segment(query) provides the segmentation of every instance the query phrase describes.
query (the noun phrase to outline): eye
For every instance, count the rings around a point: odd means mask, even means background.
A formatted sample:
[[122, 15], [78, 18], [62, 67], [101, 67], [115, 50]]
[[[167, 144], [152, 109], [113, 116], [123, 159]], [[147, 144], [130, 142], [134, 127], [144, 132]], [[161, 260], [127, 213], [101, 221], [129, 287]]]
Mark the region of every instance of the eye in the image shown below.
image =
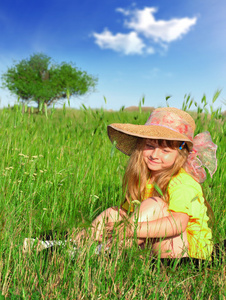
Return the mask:
[[150, 149], [154, 149], [154, 146], [150, 144], [146, 144], [146, 147]]
[[170, 149], [168, 148], [164, 148], [161, 150], [165, 153], [170, 153]]

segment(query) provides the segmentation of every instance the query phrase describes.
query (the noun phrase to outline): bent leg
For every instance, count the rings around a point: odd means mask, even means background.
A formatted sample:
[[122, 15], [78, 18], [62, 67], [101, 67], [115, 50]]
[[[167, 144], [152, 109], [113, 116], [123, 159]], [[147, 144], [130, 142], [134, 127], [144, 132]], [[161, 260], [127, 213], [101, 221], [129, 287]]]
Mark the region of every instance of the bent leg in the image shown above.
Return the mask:
[[[162, 240], [158, 239], [151, 239], [153, 252], [156, 256], [160, 253], [161, 258], [168, 257], [181, 257], [188, 256], [187, 251], [188, 245], [186, 229], [183, 233], [182, 231], [181, 234], [174, 237], [163, 238]], [[171, 216], [170, 211], [168, 211], [168, 205], [160, 198], [156, 197], [152, 197], [145, 200], [141, 203], [140, 207], [131, 217], [133, 222], [147, 222], [147, 233], [148, 231], [148, 222], [156, 220], [165, 217]]]
[[[91, 235], [93, 239], [97, 241], [102, 242], [103, 235], [105, 232], [105, 228], [108, 227], [108, 232], [111, 223], [112, 227], [112, 231], [114, 226], [112, 225], [116, 222], [121, 221], [123, 217], [127, 216], [126, 212], [121, 209], [117, 207], [111, 207], [100, 213], [92, 223], [91, 230]], [[85, 241], [86, 239], [90, 237], [90, 236], [85, 228], [83, 230], [78, 233], [77, 231], [72, 238], [74, 242], [78, 245]]]
[[104, 211], [99, 215], [97, 217], [92, 223], [92, 229], [93, 235], [96, 240], [101, 242], [105, 227], [108, 223], [113, 223], [121, 221], [126, 215], [126, 212], [125, 212], [117, 207], [113, 207], [109, 208]]

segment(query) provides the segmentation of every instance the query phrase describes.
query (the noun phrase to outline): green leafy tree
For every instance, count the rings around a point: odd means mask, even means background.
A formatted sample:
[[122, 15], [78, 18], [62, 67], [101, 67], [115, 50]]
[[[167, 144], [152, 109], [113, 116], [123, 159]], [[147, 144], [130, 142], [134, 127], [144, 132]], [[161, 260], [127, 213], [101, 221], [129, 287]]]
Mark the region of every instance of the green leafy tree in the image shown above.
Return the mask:
[[40, 109], [44, 104], [48, 106], [62, 99], [67, 98], [69, 99], [72, 96], [80, 96], [85, 94], [94, 90], [97, 83], [97, 78], [91, 75], [88, 75], [87, 72], [79, 70], [71, 63], [63, 62], [59, 64], [51, 62], [51, 57], [41, 53], [32, 55], [31, 55], [29, 59], [24, 59], [10, 67], [2, 76], [3, 87], [8, 88], [10, 92], [18, 96], [18, 99], [24, 102], [35, 101]]

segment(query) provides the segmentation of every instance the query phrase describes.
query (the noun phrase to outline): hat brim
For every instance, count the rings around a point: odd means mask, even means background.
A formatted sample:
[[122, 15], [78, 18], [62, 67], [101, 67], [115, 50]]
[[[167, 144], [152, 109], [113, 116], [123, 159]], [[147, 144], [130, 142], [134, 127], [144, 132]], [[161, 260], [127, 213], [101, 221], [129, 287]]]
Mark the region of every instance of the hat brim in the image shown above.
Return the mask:
[[112, 143], [115, 141], [116, 143], [116, 148], [125, 154], [130, 156], [136, 147], [138, 138], [154, 139], [173, 140], [185, 142], [188, 146], [189, 150], [191, 150], [193, 146], [193, 142], [186, 136], [178, 132], [172, 130], [168, 128], [162, 126], [152, 125], [143, 125], [127, 124], [115, 123], [108, 126], [108, 135]]

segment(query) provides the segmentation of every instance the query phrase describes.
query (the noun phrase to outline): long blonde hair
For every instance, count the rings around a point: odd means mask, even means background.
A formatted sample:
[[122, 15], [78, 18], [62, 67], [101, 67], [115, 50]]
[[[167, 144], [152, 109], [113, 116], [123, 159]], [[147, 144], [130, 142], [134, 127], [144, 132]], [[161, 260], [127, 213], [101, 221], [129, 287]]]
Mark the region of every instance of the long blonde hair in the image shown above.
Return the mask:
[[[146, 142], [146, 139], [139, 138], [137, 142], [137, 146], [130, 157], [125, 173], [123, 181], [123, 189], [125, 196], [127, 202], [129, 203], [134, 200], [141, 200], [144, 195], [147, 179], [151, 176], [151, 172], [144, 161], [143, 156], [143, 149]], [[179, 141], [163, 140], [154, 140], [161, 147], [169, 147], [173, 149], [177, 149], [179, 153], [172, 167], [163, 171], [155, 180], [155, 185], [157, 185], [159, 189], [154, 189], [153, 196], [157, 196], [163, 198], [164, 201], [169, 202], [169, 197], [167, 189], [170, 179], [178, 173], [185, 163], [189, 153], [187, 146], [180, 150], [179, 146], [183, 143]], [[159, 194], [158, 190], [163, 194], [163, 197]]]

